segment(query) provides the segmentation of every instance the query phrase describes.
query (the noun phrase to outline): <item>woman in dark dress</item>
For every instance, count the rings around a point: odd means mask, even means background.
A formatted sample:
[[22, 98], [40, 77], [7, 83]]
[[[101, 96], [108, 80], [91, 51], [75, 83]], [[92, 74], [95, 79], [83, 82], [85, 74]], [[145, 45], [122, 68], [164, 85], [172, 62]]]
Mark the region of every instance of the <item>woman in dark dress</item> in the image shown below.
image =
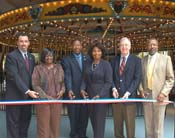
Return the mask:
[[[102, 58], [104, 58], [104, 51], [101, 44], [95, 44], [90, 50], [90, 55], [92, 59], [91, 61], [88, 61], [85, 67], [84, 73], [83, 76], [83, 81], [81, 87], [81, 94], [83, 98], [97, 99], [102, 98], [108, 98], [110, 95], [110, 90], [112, 83], [112, 70], [111, 66], [108, 61], [106, 61]], [[108, 107], [107, 104], [89, 104], [88, 106], [89, 114], [93, 129], [94, 134], [94, 138], [104, 138], [105, 126], [105, 120], [107, 108]]]

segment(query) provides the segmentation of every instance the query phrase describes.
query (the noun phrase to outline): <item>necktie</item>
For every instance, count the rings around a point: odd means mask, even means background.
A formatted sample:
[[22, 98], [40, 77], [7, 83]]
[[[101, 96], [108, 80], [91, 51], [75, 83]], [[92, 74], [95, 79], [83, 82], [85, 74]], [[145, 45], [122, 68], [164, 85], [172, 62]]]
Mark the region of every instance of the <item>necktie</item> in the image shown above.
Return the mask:
[[78, 62], [80, 68], [82, 71], [82, 65], [81, 61], [80, 56], [76, 56], [76, 58]]
[[151, 91], [152, 89], [152, 76], [154, 64], [154, 60], [151, 58], [153, 57], [149, 57], [147, 69], [147, 75], [148, 87]]
[[120, 76], [122, 76], [124, 70], [125, 64], [125, 57], [122, 57], [122, 61], [120, 67]]
[[29, 61], [26, 53], [25, 55], [24, 53], [26, 67], [29, 72]]

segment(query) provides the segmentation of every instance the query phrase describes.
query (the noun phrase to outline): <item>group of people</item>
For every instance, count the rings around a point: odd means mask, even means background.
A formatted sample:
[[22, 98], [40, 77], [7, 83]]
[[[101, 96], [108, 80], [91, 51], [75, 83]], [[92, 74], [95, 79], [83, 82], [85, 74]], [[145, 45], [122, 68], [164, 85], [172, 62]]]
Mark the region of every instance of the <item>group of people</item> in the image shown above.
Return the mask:
[[[157, 99], [158, 103], [143, 103], [146, 135], [144, 136], [147, 138], [163, 138], [163, 130], [165, 109], [166, 105], [162, 102], [168, 99], [168, 95], [174, 84], [174, 76], [171, 59], [169, 56], [160, 54], [158, 52], [158, 41], [154, 38], [148, 40], [148, 55], [141, 59], [135, 56], [130, 53], [131, 47], [131, 42], [129, 38], [125, 37], [121, 38], [119, 44], [120, 54], [117, 55], [109, 62], [104, 59], [105, 53], [102, 44], [98, 43], [93, 44], [89, 51], [89, 55], [84, 55], [82, 52], [82, 45], [80, 40], [76, 39], [72, 43], [72, 53], [61, 60], [61, 64], [54, 64], [54, 54], [52, 50], [48, 48], [44, 48], [41, 53], [40, 60], [40, 64], [35, 66], [35, 60], [33, 55], [28, 52], [28, 48], [30, 44], [29, 37], [25, 34], [20, 34], [17, 41], [18, 49], [6, 55], [5, 70], [7, 75], [6, 80], [7, 85], [6, 100], [28, 100], [33, 98], [36, 99], [46, 99], [50, 100], [55, 99], [62, 99], [64, 94], [69, 100], [78, 99], [91, 99], [108, 98], [112, 96], [114, 98], [122, 98], [124, 99], [137, 97], [137, 91], [138, 89], [142, 98], [148, 98]], [[93, 138], [104, 138], [105, 128], [105, 119], [108, 106], [105, 104], [98, 103], [100, 104], [67, 104], [68, 114], [70, 122], [70, 138], [88, 138], [86, 134], [86, 130], [88, 123], [88, 118], [90, 118], [93, 130]], [[58, 138], [62, 106], [61, 104], [38, 104], [36, 107], [37, 128], [38, 138]], [[6, 107], [7, 137], [10, 138], [27, 138], [27, 133], [31, 117], [31, 105], [14, 105]], [[114, 121], [114, 138], [124, 138], [124, 122], [125, 122], [127, 138], [135, 138], [135, 127], [136, 107], [136, 103], [117, 103], [112, 105]]]

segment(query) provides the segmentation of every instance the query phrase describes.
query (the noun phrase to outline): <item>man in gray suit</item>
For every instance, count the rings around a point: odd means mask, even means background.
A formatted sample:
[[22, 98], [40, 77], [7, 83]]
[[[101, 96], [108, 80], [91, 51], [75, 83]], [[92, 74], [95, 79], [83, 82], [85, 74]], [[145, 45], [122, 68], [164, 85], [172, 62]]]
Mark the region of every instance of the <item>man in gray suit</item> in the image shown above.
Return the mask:
[[[83, 55], [81, 51], [82, 49], [81, 41], [77, 39], [75, 39], [72, 43], [73, 52], [70, 55], [63, 59], [61, 63], [63, 67], [65, 74], [66, 95], [69, 99], [80, 99], [82, 98], [80, 94], [80, 86], [82, 81], [84, 66], [87, 59], [88, 58], [84, 55]], [[87, 105], [83, 104], [68, 104], [68, 114], [70, 122], [71, 131], [70, 132], [70, 138], [87, 138], [86, 135], [86, 130], [88, 122], [88, 114]]]
[[[7, 55], [5, 65], [5, 70], [7, 75], [6, 80], [7, 86], [5, 96], [6, 96], [6, 100], [27, 100], [33, 98], [38, 98], [38, 93], [32, 90], [31, 76], [34, 68], [35, 63], [34, 56], [27, 51], [28, 48], [30, 44], [28, 36], [25, 34], [19, 34], [17, 43], [18, 47], [18, 48]], [[10, 138], [27, 138], [27, 133], [31, 117], [31, 105], [15, 105], [11, 106], [6, 106], [6, 111], [7, 131], [7, 137]]]
[[168, 100], [168, 95], [173, 86], [174, 82], [174, 76], [171, 58], [169, 56], [160, 54], [158, 52], [158, 40], [153, 38], [148, 41], [148, 50], [149, 54], [142, 59], [142, 79], [139, 90], [143, 98], [147, 98], [156, 99], [159, 103], [143, 103], [144, 111], [145, 126], [146, 132], [146, 138], [163, 138], [163, 134], [164, 118], [166, 105], [161, 103], [162, 101], [167, 100]]

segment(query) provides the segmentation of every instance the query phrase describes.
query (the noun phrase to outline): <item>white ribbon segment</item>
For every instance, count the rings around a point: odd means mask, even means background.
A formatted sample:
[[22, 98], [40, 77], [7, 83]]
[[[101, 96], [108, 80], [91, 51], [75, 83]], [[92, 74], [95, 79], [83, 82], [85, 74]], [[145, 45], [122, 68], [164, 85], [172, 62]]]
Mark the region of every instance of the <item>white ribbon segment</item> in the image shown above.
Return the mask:
[[167, 100], [163, 102], [157, 102], [157, 100], [151, 99], [143, 99], [139, 98], [131, 99], [115, 99], [111, 98], [111, 99], [83, 99], [67, 100], [26, 100], [10, 101], [0, 101], [0, 105], [18, 105], [35, 104], [103, 104], [120, 103], [127, 103], [140, 102], [147, 103], [151, 102], [161, 104], [165, 104], [174, 103], [171, 101], [167, 101]]

